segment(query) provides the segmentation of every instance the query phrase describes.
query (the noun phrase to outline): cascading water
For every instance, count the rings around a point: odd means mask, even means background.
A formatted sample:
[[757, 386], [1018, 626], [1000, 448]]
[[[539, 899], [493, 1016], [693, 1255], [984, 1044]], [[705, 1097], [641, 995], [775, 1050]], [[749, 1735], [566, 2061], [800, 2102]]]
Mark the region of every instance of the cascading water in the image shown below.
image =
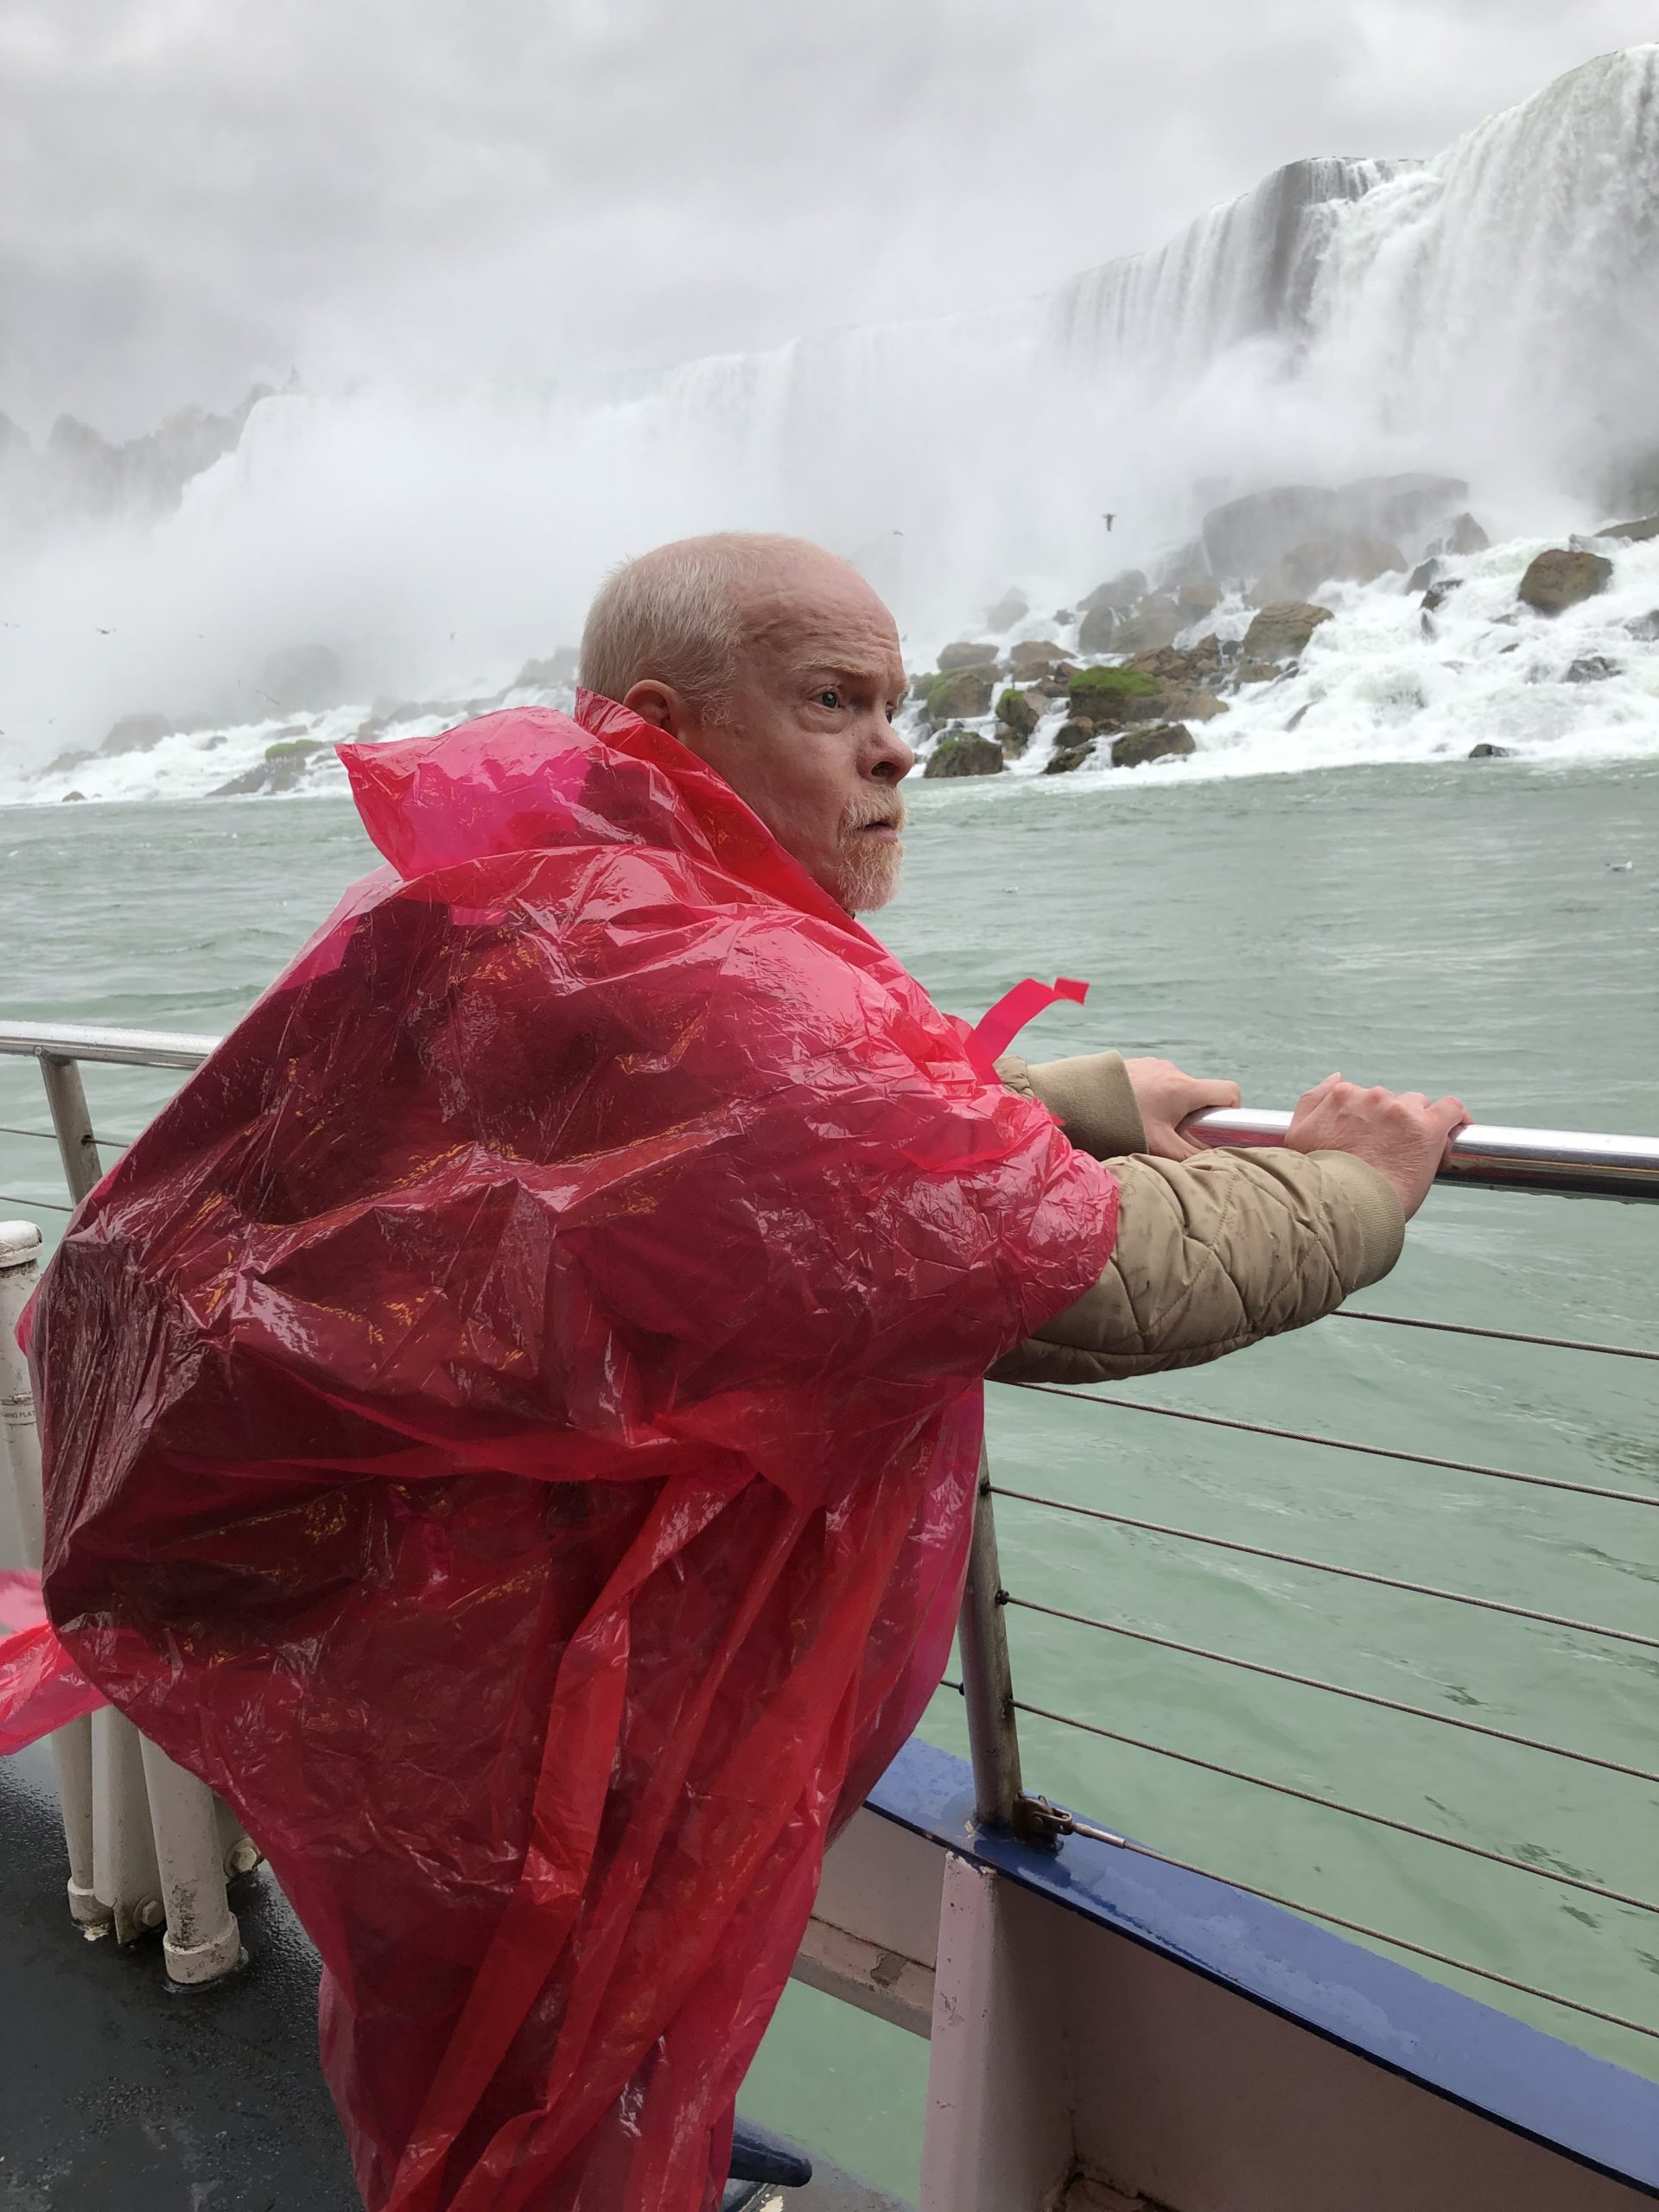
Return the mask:
[[[1592, 60], [1424, 164], [1334, 159], [1297, 162], [1161, 250], [1081, 275], [1051, 297], [993, 312], [813, 335], [764, 354], [709, 359], [611, 392], [488, 388], [462, 396], [379, 387], [264, 399], [232, 451], [188, 483], [175, 512], [79, 518], [0, 550], [6, 615], [0, 699], [8, 770], [24, 774], [61, 750], [94, 747], [115, 717], [149, 708], [228, 725], [292, 721], [258, 682], [268, 653], [315, 639], [337, 649], [353, 700], [385, 693], [461, 699], [500, 687], [519, 663], [573, 637], [591, 588], [609, 563], [673, 535], [717, 526], [795, 529], [850, 554], [894, 605], [916, 664], [1016, 580], [1038, 609], [1074, 601], [1103, 575], [1192, 536], [1205, 505], [1250, 487], [1430, 467], [1470, 478], [1476, 507], [1497, 536], [1592, 526], [1659, 446], [1649, 394], [1659, 341], [1659, 45]], [[136, 790], [160, 753], [108, 771]]]

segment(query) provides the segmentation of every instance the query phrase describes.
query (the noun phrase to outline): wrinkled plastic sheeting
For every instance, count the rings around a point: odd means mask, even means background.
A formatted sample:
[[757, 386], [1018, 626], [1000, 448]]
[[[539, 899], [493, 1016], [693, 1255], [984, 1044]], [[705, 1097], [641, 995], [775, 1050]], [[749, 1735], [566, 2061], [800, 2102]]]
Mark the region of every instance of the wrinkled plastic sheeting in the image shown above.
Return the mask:
[[84, 1205], [42, 1282], [32, 1343], [48, 1471], [47, 1599], [69, 1652], [143, 1730], [226, 1797], [264, 1851], [324, 1959], [321, 2051], [368, 2205], [423, 2212], [675, 2212], [717, 2202], [735, 2092], [789, 1973], [830, 1838], [910, 1732], [943, 1670], [969, 1535], [984, 1368], [1094, 1281], [1110, 1249], [1116, 1188], [1035, 1106], [987, 1082], [918, 984], [791, 861], [728, 786], [671, 739], [607, 702], [583, 701], [582, 722], [543, 710], [503, 713], [435, 739], [342, 750], [368, 830], [385, 857]]
[[11, 1754], [107, 1702], [79, 1671], [48, 1620], [38, 1575], [23, 1570], [0, 1571], [0, 1756]]

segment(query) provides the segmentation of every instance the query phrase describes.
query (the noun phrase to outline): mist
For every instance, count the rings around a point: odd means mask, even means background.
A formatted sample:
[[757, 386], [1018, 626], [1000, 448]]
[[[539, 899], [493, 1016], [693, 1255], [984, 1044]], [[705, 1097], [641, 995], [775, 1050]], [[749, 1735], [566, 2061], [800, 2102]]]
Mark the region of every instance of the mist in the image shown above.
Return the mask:
[[[15, 6], [0, 26], [6, 98], [0, 405], [33, 441], [0, 452], [10, 521], [0, 526], [0, 739], [14, 765], [35, 765], [139, 710], [248, 721], [286, 708], [260, 688], [271, 653], [315, 641], [338, 654], [351, 698], [468, 696], [575, 638], [592, 587], [613, 562], [674, 535], [721, 527], [798, 529], [849, 555], [889, 596], [918, 659], [1011, 584], [1057, 603], [1191, 534], [1206, 502], [1252, 485], [1433, 467], [1470, 477], [1499, 528], [1573, 527], [1656, 442], [1646, 395], [1659, 334], [1659, 48], [1592, 64], [1544, 94], [1550, 73], [1637, 30], [1641, 9], [1465, 6], [1454, 27], [1417, 3], [1189, 10], [1177, 29], [1066, 0], [1040, 20], [988, 0], [948, 10], [714, 9], [490, 8], [465, 40], [432, 11], [95, 8], [69, 39], [57, 16]], [[188, 404], [232, 409], [257, 381], [272, 387], [178, 488], [158, 463], [93, 499], [62, 492], [85, 458], [47, 431], [60, 410], [130, 439]], [[1360, 156], [1294, 194], [1255, 188], [1276, 166], [1336, 144]]]

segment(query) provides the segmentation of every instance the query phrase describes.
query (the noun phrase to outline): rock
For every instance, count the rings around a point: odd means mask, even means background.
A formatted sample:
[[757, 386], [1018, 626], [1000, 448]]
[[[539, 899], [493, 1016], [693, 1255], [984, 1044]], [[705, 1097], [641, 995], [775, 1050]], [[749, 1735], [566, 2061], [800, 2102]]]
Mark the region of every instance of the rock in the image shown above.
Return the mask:
[[1105, 607], [1115, 613], [1125, 613], [1146, 595], [1148, 587], [1147, 578], [1142, 571], [1133, 569], [1122, 573], [1103, 583], [1078, 602], [1084, 613]]
[[256, 689], [263, 698], [283, 712], [323, 710], [345, 702], [346, 671], [340, 655], [326, 645], [313, 643], [283, 648], [268, 656], [262, 665]]
[[924, 779], [980, 776], [1001, 772], [1005, 764], [1001, 747], [989, 738], [964, 731], [947, 731], [928, 759], [924, 770]]
[[1605, 526], [1594, 533], [1597, 537], [1630, 543], [1648, 542], [1659, 537], [1659, 514], [1640, 520]]
[[1164, 703], [1169, 710], [1186, 720], [1208, 721], [1230, 711], [1227, 702], [1205, 689], [1190, 690], [1173, 685], [1166, 693]]
[[1043, 771], [1046, 776], [1074, 772], [1094, 756], [1096, 740], [1094, 732], [1088, 725], [1075, 722], [1064, 725], [1057, 736], [1054, 749]]
[[1048, 675], [1033, 679], [1025, 687], [1033, 696], [1050, 701], [1067, 698], [1071, 679], [1079, 671], [1070, 662], [1063, 662], [1056, 666]]
[[1118, 737], [1111, 745], [1110, 760], [1115, 768], [1135, 767], [1162, 758], [1192, 754], [1198, 749], [1189, 731], [1179, 722], [1164, 722]]
[[[1081, 671], [1071, 680], [1067, 696], [1073, 715], [1080, 721], [1111, 728], [1157, 718], [1160, 709], [1163, 686], [1143, 671], [1117, 667], [1098, 667]], [[1058, 742], [1065, 742], [1064, 729]]]
[[1243, 579], [1259, 575], [1295, 546], [1331, 525], [1335, 510], [1335, 495], [1328, 490], [1306, 486], [1288, 486], [1254, 493], [1213, 508], [1203, 519], [1200, 539], [1212, 575]]
[[1423, 474], [1356, 480], [1336, 490], [1307, 486], [1279, 486], [1249, 494], [1212, 509], [1204, 518], [1200, 536], [1211, 572], [1218, 577], [1257, 578], [1265, 576], [1294, 551], [1315, 542], [1372, 541], [1389, 544], [1417, 537], [1434, 521], [1467, 502], [1468, 485], [1461, 480]]
[[1065, 649], [1052, 639], [1021, 640], [1010, 649], [1008, 661], [1011, 671], [1017, 679], [1043, 675], [1067, 658]]
[[1393, 475], [1358, 480], [1343, 486], [1337, 497], [1357, 526], [1390, 538], [1417, 537], [1453, 510], [1464, 510], [1470, 487], [1466, 480], [1430, 473], [1404, 473]]
[[175, 734], [175, 725], [171, 719], [156, 712], [126, 715], [113, 725], [98, 750], [103, 756], [114, 757], [150, 751], [165, 738]]
[[1145, 599], [1129, 613], [1118, 619], [1112, 650], [1131, 655], [1169, 645], [1187, 622], [1176, 601], [1166, 594], [1154, 594]]
[[1455, 517], [1435, 537], [1429, 547], [1431, 554], [1457, 557], [1467, 557], [1488, 550], [1491, 542], [1487, 531], [1466, 509]]
[[973, 719], [989, 712], [994, 688], [993, 664], [957, 668], [933, 677], [926, 687], [924, 712], [926, 720], [934, 726], [958, 719]]
[[1058, 626], [1068, 626], [1077, 620], [1076, 611], [1069, 608], [1063, 607], [1054, 611], [1050, 619]]
[[77, 788], [62, 794], [61, 803], [86, 802], [86, 794]]
[[1579, 683], [1603, 681], [1616, 676], [1621, 672], [1618, 664], [1601, 655], [1588, 655], [1574, 659], [1566, 670], [1563, 680], [1569, 683]]
[[1151, 677], [1166, 684], [1196, 683], [1214, 677], [1223, 666], [1220, 639], [1213, 632], [1190, 648], [1178, 649], [1172, 645], [1140, 652], [1124, 664], [1130, 671]]
[[1172, 594], [1187, 624], [1214, 613], [1223, 595], [1214, 578], [1204, 572], [1194, 571], [1185, 574], [1177, 580]]
[[1466, 757], [1470, 760], [1511, 759], [1517, 756], [1514, 749], [1487, 742], [1481, 742], [1473, 747]]
[[1039, 708], [1026, 692], [1011, 688], [1003, 691], [996, 703], [996, 719], [998, 725], [1019, 741], [1022, 748], [1036, 727], [1039, 717]]
[[575, 684], [578, 674], [580, 657], [578, 648], [561, 645], [550, 657], [527, 659], [508, 688], [512, 690], [569, 687]]
[[1110, 651], [1118, 618], [1113, 608], [1103, 606], [1088, 609], [1083, 616], [1078, 634], [1078, 651], [1086, 655], [1103, 654]]
[[1026, 618], [1029, 613], [1029, 601], [1016, 589], [1010, 589], [985, 615], [986, 626], [996, 633], [1006, 633]]
[[995, 666], [1000, 657], [999, 648], [993, 643], [959, 641], [946, 645], [938, 655], [938, 670], [943, 673]]
[[262, 762], [212, 791], [211, 797], [279, 795], [297, 788], [306, 779], [307, 771], [313, 760], [332, 749], [320, 741], [303, 739], [275, 742], [266, 747]]
[[1408, 595], [1424, 592], [1438, 580], [1444, 564], [1439, 556], [1431, 556], [1420, 563], [1408, 577], [1406, 588]]
[[1624, 626], [1628, 634], [1640, 642], [1659, 642], [1659, 607], [1645, 614], [1628, 620]]
[[1421, 611], [1421, 625], [1423, 635], [1435, 636], [1439, 626], [1435, 620], [1438, 611], [1454, 593], [1462, 588], [1463, 579], [1446, 578], [1431, 584], [1423, 594]]
[[1224, 668], [1224, 649], [1217, 637], [1212, 632], [1188, 649], [1168, 647], [1139, 653], [1123, 664], [1128, 671], [1151, 677], [1160, 687], [1155, 712], [1166, 720], [1209, 719], [1229, 710], [1208, 687], [1220, 677]]
[[[1314, 604], [1278, 601], [1261, 608], [1254, 617], [1243, 639], [1241, 657], [1243, 664], [1279, 664], [1297, 658], [1306, 648], [1316, 628], [1332, 619], [1331, 610]], [[1241, 666], [1240, 681], [1247, 680]]]
[[1517, 588], [1518, 600], [1541, 613], [1551, 617], [1604, 591], [1612, 575], [1611, 561], [1589, 551], [1555, 548], [1542, 552], [1530, 563]]
[[1325, 582], [1370, 582], [1384, 574], [1406, 568], [1405, 557], [1395, 543], [1357, 532], [1318, 537], [1293, 548], [1275, 564], [1268, 577], [1268, 587], [1279, 598], [1304, 600]]
[[96, 753], [90, 749], [69, 749], [60, 753], [47, 764], [41, 772], [43, 776], [68, 772], [96, 759]]

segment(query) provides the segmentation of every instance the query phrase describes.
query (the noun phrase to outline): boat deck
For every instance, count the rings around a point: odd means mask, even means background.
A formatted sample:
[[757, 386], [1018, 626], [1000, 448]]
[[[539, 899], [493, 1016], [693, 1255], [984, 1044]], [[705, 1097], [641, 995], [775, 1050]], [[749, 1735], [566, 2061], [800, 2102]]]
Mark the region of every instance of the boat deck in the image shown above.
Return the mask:
[[[316, 2059], [317, 1957], [272, 1879], [261, 1872], [238, 1883], [235, 1903], [251, 1961], [240, 1973], [194, 1995], [168, 1986], [158, 1936], [118, 1952], [108, 1940], [89, 1943], [63, 1910], [63, 1846], [48, 1755], [39, 1746], [0, 1762], [0, 2205], [7, 2212], [359, 2212], [347, 2156]], [[904, 2212], [895, 2200], [823, 2165], [810, 2188], [767, 2200], [796, 2212]]]

